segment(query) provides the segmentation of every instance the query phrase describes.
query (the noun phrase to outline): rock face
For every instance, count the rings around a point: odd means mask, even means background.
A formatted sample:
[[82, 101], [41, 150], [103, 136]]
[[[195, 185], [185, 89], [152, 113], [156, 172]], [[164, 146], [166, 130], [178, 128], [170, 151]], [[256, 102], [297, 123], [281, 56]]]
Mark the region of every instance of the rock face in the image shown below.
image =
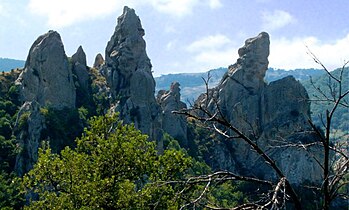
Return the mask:
[[35, 101], [31, 102], [25, 102], [19, 111], [16, 123], [16, 127], [20, 130], [17, 136], [18, 142], [21, 148], [23, 148], [20, 154], [17, 155], [16, 160], [15, 170], [18, 175], [22, 176], [31, 169], [36, 162], [38, 157], [38, 150], [40, 143], [41, 132], [45, 127], [45, 120], [44, 116], [40, 112], [40, 105]]
[[87, 65], [86, 59], [86, 55], [82, 47], [83, 46], [79, 46], [79, 48], [78, 48], [76, 53], [72, 56], [72, 63], [78, 63], [86, 67]]
[[162, 123], [162, 129], [173, 137], [180, 142], [181, 146], [187, 146], [187, 123], [185, 117], [181, 115], [176, 115], [171, 112], [175, 110], [180, 110], [186, 108], [186, 104], [180, 100], [180, 87], [179, 89], [180, 84], [177, 82], [172, 82], [171, 86], [169, 91], [162, 90], [158, 93], [157, 97], [157, 101], [161, 107], [162, 111], [162, 117], [161, 115]]
[[[268, 67], [269, 43], [269, 35], [263, 31], [257, 37], [246, 40], [245, 45], [238, 50], [239, 58], [235, 64], [230, 66], [220, 83], [217, 87], [209, 91], [210, 98], [205, 95], [201, 95], [196, 102], [197, 105], [205, 106], [213, 112], [216, 108], [216, 100], [223, 115], [236, 127], [246, 134], [252, 139], [272, 157], [277, 161], [277, 163], [289, 179], [291, 183], [301, 183], [305, 181], [319, 181], [321, 178], [321, 170], [313, 158], [308, 155], [304, 150], [295, 148], [280, 149], [280, 144], [285, 144], [301, 142], [308, 143], [316, 140], [316, 136], [312, 133], [307, 121], [310, 117], [310, 106], [307, 93], [303, 86], [291, 76], [268, 84], [264, 83], [264, 77]], [[214, 148], [216, 158], [211, 161], [213, 166], [217, 169], [226, 169], [250, 174], [265, 178], [275, 178], [275, 174], [270, 169], [261, 159], [246, 143], [240, 140], [224, 141], [226, 146], [218, 145]], [[304, 173], [294, 173], [296, 169], [301, 169], [296, 171], [303, 171]], [[316, 154], [321, 152], [318, 147]], [[313, 178], [308, 175], [313, 173]], [[225, 163], [232, 163], [230, 166]]]
[[[45, 127], [45, 118], [41, 112], [41, 108], [45, 106], [58, 110], [66, 108], [72, 109], [75, 108], [76, 92], [71, 69], [68, 62], [60, 35], [54, 31], [51, 31], [39, 37], [32, 45], [29, 52], [24, 69], [16, 81], [16, 85], [18, 85], [20, 90], [20, 98], [24, 103], [20, 109], [16, 122], [16, 126], [15, 133], [20, 146], [23, 150], [16, 156], [16, 172], [21, 175], [30, 170], [37, 159], [38, 149], [42, 139], [42, 132]], [[80, 67], [86, 69], [86, 60], [85, 55], [80, 47], [78, 53], [73, 56], [74, 64], [74, 68]]]
[[160, 108], [156, 101], [154, 94], [155, 90], [155, 82], [151, 70], [152, 66], [145, 50], [146, 46], [143, 37], [145, 33], [140, 21], [134, 10], [127, 7], [125, 7], [122, 14], [118, 19], [115, 31], [107, 45], [105, 53], [105, 63], [101, 68], [101, 73], [105, 76], [107, 83], [110, 88], [111, 96], [115, 103], [115, 110], [120, 112], [120, 116], [126, 123], [133, 122], [138, 129], [156, 139], [156, 128], [160, 128], [158, 117]]
[[59, 110], [65, 107], [71, 108], [75, 108], [75, 89], [72, 77], [72, 73], [69, 67], [67, 58], [60, 35], [54, 31], [49, 31], [49, 32], [39, 37], [34, 43], [30, 49], [26, 62], [24, 70], [19, 77], [16, 82], [21, 87], [21, 101], [36, 101], [43, 106], [48, 105]]
[[71, 60], [72, 68], [72, 72], [77, 78], [77, 82], [78, 82], [75, 86], [82, 91], [86, 93], [88, 92], [90, 83], [89, 78], [89, 74], [86, 59], [86, 55], [81, 45], [79, 47], [76, 53], [72, 56]]

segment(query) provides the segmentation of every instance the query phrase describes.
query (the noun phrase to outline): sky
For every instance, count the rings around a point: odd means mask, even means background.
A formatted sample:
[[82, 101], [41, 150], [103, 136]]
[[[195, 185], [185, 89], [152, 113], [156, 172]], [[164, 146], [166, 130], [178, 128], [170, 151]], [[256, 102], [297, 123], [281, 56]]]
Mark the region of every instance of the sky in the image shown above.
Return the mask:
[[320, 68], [307, 53], [309, 49], [320, 59], [327, 68], [332, 69], [342, 66], [349, 58], [349, 0], [195, 0], [47, 0], [0, 0], [0, 57], [25, 60], [32, 43], [41, 35], [50, 30], [55, 30], [59, 32], [62, 38], [67, 56], [72, 56], [81, 44], [87, 56], [87, 63], [91, 66], [97, 53], [104, 55], [106, 45], [114, 31], [117, 17], [122, 14], [122, 10], [125, 5], [135, 9], [137, 14], [140, 18], [144, 29], [148, 55], [152, 63], [155, 76], [172, 73], [193, 72], [201, 72], [220, 67], [226, 67], [236, 62], [238, 49], [243, 46], [246, 39], [256, 36], [263, 31], [269, 33], [271, 43], [270, 47], [269, 66], [277, 69]]

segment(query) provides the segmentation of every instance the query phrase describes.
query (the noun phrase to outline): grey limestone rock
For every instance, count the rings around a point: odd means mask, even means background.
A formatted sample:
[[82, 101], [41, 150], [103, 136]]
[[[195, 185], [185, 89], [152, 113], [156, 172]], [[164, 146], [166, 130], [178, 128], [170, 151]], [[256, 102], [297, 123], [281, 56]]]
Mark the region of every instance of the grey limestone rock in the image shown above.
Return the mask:
[[186, 104], [180, 100], [180, 87], [179, 89], [180, 84], [177, 82], [172, 82], [171, 86], [169, 91], [162, 90], [158, 93], [157, 97], [157, 101], [162, 109], [162, 118], [161, 116], [162, 126], [163, 130], [169, 134], [176, 139], [179, 140], [182, 146], [187, 146], [187, 124], [186, 119], [184, 116], [171, 113], [175, 111], [181, 110], [186, 108]]
[[140, 21], [134, 10], [124, 6], [123, 14], [117, 20], [117, 24], [115, 31], [107, 45], [105, 52], [105, 62], [100, 69], [101, 73], [105, 76], [108, 86], [109, 86], [112, 99], [116, 105], [114, 110], [120, 112], [120, 117], [127, 123], [133, 122], [138, 129], [147, 134], [154, 139], [159, 139], [156, 134], [155, 129], [161, 127], [158, 117], [160, 111], [160, 107], [157, 103], [154, 95], [155, 91], [155, 82], [151, 70], [152, 66], [146, 52], [146, 45], [143, 37], [145, 33]]
[[86, 55], [81, 45], [78, 49], [77, 51], [72, 57], [71, 59], [72, 71], [73, 74], [76, 75], [78, 84], [74, 85], [77, 87], [81, 88], [82, 91], [86, 93], [88, 93], [90, 82], [90, 78], [87, 65], [86, 59]]
[[[229, 67], [228, 71], [224, 76], [218, 86], [209, 91], [209, 98], [205, 95], [201, 95], [196, 102], [197, 105], [206, 107], [213, 112], [218, 105], [221, 111], [226, 118], [232, 124], [252, 139], [269, 155], [275, 159], [277, 163], [287, 176], [291, 183], [301, 183], [305, 181], [311, 181], [316, 182], [321, 180], [321, 169], [312, 158], [303, 150], [292, 148], [288, 150], [277, 147], [283, 144], [294, 143], [295, 139], [302, 143], [312, 141], [316, 141], [317, 137], [310, 131], [312, 130], [307, 122], [310, 117], [310, 106], [307, 93], [304, 87], [292, 77], [287, 77], [269, 84], [264, 81], [264, 77], [268, 67], [269, 43], [269, 35], [263, 31], [256, 37], [246, 40], [245, 45], [238, 50], [239, 56], [237, 62]], [[217, 149], [215, 153], [219, 158], [212, 159], [213, 165], [217, 165], [217, 169], [226, 169], [238, 171], [265, 178], [275, 178], [276, 176], [254, 151], [244, 142], [239, 140], [225, 142], [231, 150]], [[316, 148], [313, 153], [320, 158], [321, 148]], [[233, 169], [225, 164], [228, 162], [234, 163], [238, 166]], [[308, 171], [304, 173], [296, 173], [295, 170], [304, 171], [303, 167]], [[219, 154], [218, 150], [224, 153], [230, 154]]]
[[60, 35], [54, 31], [49, 31], [49, 32], [39, 37], [33, 44], [30, 49], [23, 72], [20, 75], [16, 82], [20, 87], [21, 98], [23, 102], [30, 101], [36, 101], [43, 106], [47, 105], [57, 109], [61, 109], [65, 107], [70, 108], [75, 108], [75, 98], [76, 96], [74, 82], [73, 82], [71, 69], [69, 68], [68, 61]]
[[41, 114], [40, 109], [41, 106], [35, 101], [31, 102], [25, 102], [20, 109], [18, 115], [16, 122], [16, 128], [20, 131], [17, 135], [18, 144], [23, 150], [17, 155], [16, 160], [15, 170], [18, 175], [22, 176], [31, 169], [36, 162], [38, 158], [38, 149], [40, 145], [40, 139], [42, 130], [46, 127], [45, 124], [45, 117]]
[[86, 57], [86, 55], [82, 47], [83, 46], [79, 46], [79, 48], [78, 48], [76, 53], [72, 56], [72, 63], [79, 63], [84, 66], [87, 66]]

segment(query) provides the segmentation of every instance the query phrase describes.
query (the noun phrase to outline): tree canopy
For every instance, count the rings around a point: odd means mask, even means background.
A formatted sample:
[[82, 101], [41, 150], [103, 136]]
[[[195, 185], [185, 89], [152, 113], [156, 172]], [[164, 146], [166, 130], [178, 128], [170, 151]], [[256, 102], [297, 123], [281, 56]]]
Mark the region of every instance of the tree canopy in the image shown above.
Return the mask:
[[142, 134], [131, 125], [123, 125], [121, 121], [117, 120], [117, 115], [109, 116], [94, 117], [90, 121], [90, 127], [85, 130], [83, 136], [76, 140], [77, 145], [74, 149], [67, 147], [58, 154], [52, 153], [48, 144], [44, 144], [40, 150], [37, 164], [24, 178], [24, 183], [26, 190], [31, 196], [31, 202], [27, 209], [136, 209], [152, 209], [156, 207], [160, 209], [178, 209], [179, 201], [175, 195], [177, 184], [161, 184], [170, 181], [182, 179], [186, 171], [193, 163], [192, 159], [186, 156], [184, 152], [176, 150], [165, 150], [163, 154], [157, 154], [154, 142], [148, 141], [148, 137]]

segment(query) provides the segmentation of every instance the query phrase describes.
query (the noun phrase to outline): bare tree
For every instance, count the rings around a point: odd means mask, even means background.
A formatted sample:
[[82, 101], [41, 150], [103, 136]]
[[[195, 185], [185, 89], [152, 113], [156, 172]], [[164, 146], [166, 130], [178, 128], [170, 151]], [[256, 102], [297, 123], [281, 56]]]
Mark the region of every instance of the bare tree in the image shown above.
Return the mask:
[[321, 188], [323, 195], [323, 209], [329, 209], [332, 201], [339, 197], [344, 199], [348, 199], [348, 194], [342, 194], [340, 191], [341, 188], [348, 187], [349, 182], [346, 180], [349, 173], [348, 170], [349, 165], [348, 150], [348, 139], [343, 139], [343, 141], [336, 143], [331, 143], [333, 136], [332, 128], [333, 116], [340, 106], [347, 108], [349, 108], [349, 104], [345, 97], [349, 96], [349, 87], [345, 86], [343, 77], [346, 66], [349, 62], [349, 61], [345, 62], [339, 72], [339, 75], [335, 75], [327, 69], [323, 63], [319, 60], [317, 56], [308, 49], [308, 53], [316, 63], [322, 67], [328, 76], [327, 91], [325, 91], [319, 87], [315, 86], [313, 82], [312, 83], [313, 87], [317, 90], [320, 96], [316, 97], [313, 102], [331, 103], [331, 107], [325, 110], [325, 116], [321, 116], [324, 133], [311, 121], [309, 119], [309, 123], [320, 138], [324, 152], [324, 160], [321, 166], [323, 170], [323, 175], [324, 179]]
[[[193, 199], [189, 200], [182, 208], [198, 205], [204, 194], [208, 192], [211, 185], [215, 182], [220, 182], [229, 180], [253, 182], [254, 183], [269, 186], [270, 192], [265, 198], [258, 201], [244, 204], [230, 209], [285, 209], [287, 200], [294, 204], [294, 209], [302, 209], [302, 203], [300, 198], [284, 173], [278, 166], [275, 159], [272, 159], [254, 140], [249, 137], [250, 135], [241, 131], [229, 121], [223, 113], [216, 98], [215, 99], [211, 91], [208, 86], [210, 77], [209, 74], [207, 79], [203, 79], [206, 86], [206, 99], [211, 98], [214, 103], [215, 109], [208, 109], [208, 104], [202, 105], [194, 104], [191, 108], [174, 112], [174, 113], [184, 115], [204, 124], [207, 125], [216, 132], [228, 139], [241, 139], [266, 162], [276, 174], [278, 179], [274, 181], [257, 179], [256, 177], [243, 176], [225, 171], [219, 171], [209, 175], [190, 178], [183, 183], [183, 189], [181, 193], [197, 183], [205, 183], [205, 186], [199, 195]], [[347, 146], [348, 144], [347, 139], [340, 144], [331, 144], [332, 131], [331, 127], [334, 114], [339, 106], [349, 107], [348, 101], [344, 100], [349, 93], [349, 88], [345, 89], [343, 82], [343, 74], [348, 61], [341, 68], [339, 76], [335, 75], [326, 68], [314, 54], [309, 51], [309, 53], [316, 63], [322, 66], [329, 78], [333, 83], [328, 84], [328, 91], [326, 92], [316, 87], [322, 97], [314, 100], [321, 102], [331, 103], [331, 108], [326, 110], [325, 119], [323, 123], [323, 128], [320, 128], [309, 119], [309, 123], [321, 141], [307, 144], [299, 143], [285, 146], [301, 147], [307, 152], [311, 153], [310, 147], [321, 146], [324, 158], [320, 160], [314, 155], [312, 156], [320, 166], [323, 172], [323, 181], [320, 186], [305, 186], [308, 188], [320, 193], [322, 198], [322, 208], [326, 210], [330, 208], [332, 202], [337, 198], [348, 199], [348, 195], [339, 191], [348, 186], [348, 169], [349, 163]], [[227, 209], [211, 205], [206, 205], [207, 208], [214, 209]]]

